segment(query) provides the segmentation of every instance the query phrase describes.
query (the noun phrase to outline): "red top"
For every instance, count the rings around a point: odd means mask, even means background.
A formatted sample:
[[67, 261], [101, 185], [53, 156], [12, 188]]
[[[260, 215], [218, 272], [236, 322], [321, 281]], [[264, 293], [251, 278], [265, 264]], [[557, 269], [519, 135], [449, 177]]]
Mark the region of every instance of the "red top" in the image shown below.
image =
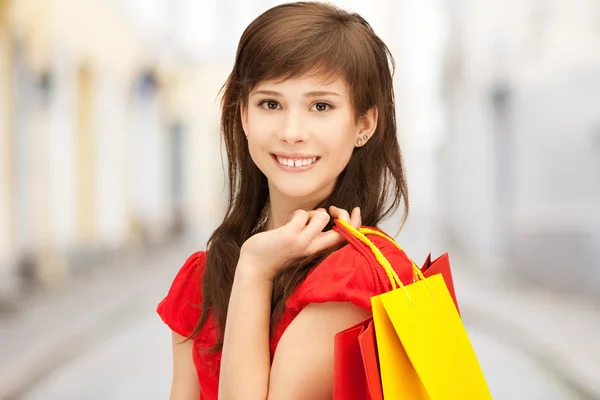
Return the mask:
[[[270, 340], [271, 361], [281, 336], [287, 327], [308, 303], [344, 302], [349, 301], [371, 312], [370, 298], [390, 289], [389, 282], [382, 288], [380, 267], [369, 253], [360, 251], [351, 245], [346, 245], [329, 256], [310, 272], [304, 282], [299, 285], [287, 301], [285, 309]], [[200, 309], [194, 306], [202, 303], [201, 282], [205, 266], [206, 254], [202, 251], [191, 255], [177, 274], [167, 295], [158, 305], [157, 312], [165, 323], [175, 332], [186, 337], [190, 335], [195, 327], [200, 315]], [[221, 357], [221, 353], [210, 353], [203, 350], [216, 345], [216, 333], [213, 319], [210, 317], [201, 331], [194, 339], [193, 360], [196, 368], [201, 389], [200, 400], [218, 400], [218, 383]], [[376, 245], [390, 262], [402, 281], [407, 284], [413, 282], [411, 263], [406, 254], [384, 239], [378, 236], [370, 235], [369, 239]]]

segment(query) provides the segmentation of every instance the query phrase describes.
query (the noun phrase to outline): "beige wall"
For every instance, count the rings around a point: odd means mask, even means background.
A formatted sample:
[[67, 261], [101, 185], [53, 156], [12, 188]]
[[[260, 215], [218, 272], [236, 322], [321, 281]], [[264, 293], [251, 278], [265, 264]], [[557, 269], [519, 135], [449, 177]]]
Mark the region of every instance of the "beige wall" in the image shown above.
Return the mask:
[[173, 87], [169, 100], [170, 108], [177, 111], [178, 117], [182, 119], [188, 128], [186, 138], [188, 145], [185, 150], [184, 181], [188, 191], [185, 201], [185, 212], [189, 222], [195, 229], [201, 231], [213, 228], [223, 215], [225, 202], [224, 179], [225, 172], [222, 168], [220, 138], [220, 103], [219, 90], [224, 83], [230, 71], [230, 64], [214, 64], [210, 67], [195, 67], [178, 71], [176, 82]]
[[87, 67], [81, 65], [77, 71], [76, 80], [76, 161], [77, 168], [76, 172], [77, 198], [76, 202], [77, 208], [76, 217], [78, 242], [87, 243], [94, 241], [95, 231], [95, 199], [96, 195], [95, 168], [96, 164], [95, 155], [95, 143], [94, 86], [92, 71]]
[[[126, 172], [124, 159], [130, 131], [130, 98], [135, 78], [152, 56], [147, 45], [130, 21], [125, 20], [118, 8], [103, 0], [20, 0], [12, 2], [9, 9], [7, 1], [0, 1], [0, 267], [19, 257], [24, 246], [28, 246], [43, 260], [54, 257], [54, 264], [61, 264], [62, 255], [103, 246], [107, 243], [117, 249], [128, 237], [128, 224], [110, 221], [127, 221], [125, 200], [109, 201], [127, 192]], [[10, 88], [15, 84], [11, 71], [11, 43], [18, 41], [23, 54], [22, 74], [25, 78], [19, 87], [22, 108], [12, 111]], [[22, 128], [22, 159], [16, 160], [10, 118], [15, 115]], [[17, 164], [23, 166], [19, 184], [21, 188], [21, 220], [16, 215], [16, 192], [10, 182]], [[49, 97], [43, 102], [37, 81], [45, 71], [51, 74]], [[50, 276], [53, 270], [64, 266], [40, 265]], [[100, 129], [111, 131], [99, 142]], [[116, 167], [121, 176], [113, 178]]]
[[7, 1], [0, 1], [0, 268], [13, 256], [12, 251], [14, 238], [13, 233], [12, 205], [11, 192], [11, 154], [10, 150], [12, 146], [10, 134], [11, 130], [12, 102], [11, 77], [12, 67], [11, 44], [6, 15], [7, 11]]
[[146, 60], [143, 42], [119, 13], [107, 2], [100, 0], [49, 0], [40, 2], [39, 0], [19, 0], [13, 4], [10, 15], [11, 23], [17, 34], [27, 39], [28, 52], [35, 67], [47, 66], [50, 61], [50, 49], [52, 42], [74, 53], [100, 69], [106, 69], [119, 74], [131, 75]]

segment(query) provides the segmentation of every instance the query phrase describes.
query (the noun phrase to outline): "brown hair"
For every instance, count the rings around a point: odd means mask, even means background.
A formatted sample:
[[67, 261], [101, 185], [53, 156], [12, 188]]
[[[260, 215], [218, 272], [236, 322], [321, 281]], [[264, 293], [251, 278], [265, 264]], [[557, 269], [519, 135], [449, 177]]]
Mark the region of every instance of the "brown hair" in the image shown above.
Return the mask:
[[[312, 2], [296, 2], [277, 6], [268, 10], [253, 21], [243, 33], [238, 46], [234, 67], [223, 88], [221, 127], [228, 158], [229, 193], [227, 210], [224, 219], [208, 240], [206, 265], [202, 285], [201, 317], [191, 337], [198, 333], [212, 313], [218, 331], [218, 342], [212, 350], [221, 350], [229, 300], [241, 245], [252, 235], [261, 230], [267, 212], [269, 195], [266, 177], [251, 160], [241, 122], [240, 107], [245, 105], [250, 91], [262, 80], [296, 78], [307, 73], [324, 73], [333, 78], [342, 77], [349, 86], [356, 119], [374, 106], [378, 111], [377, 128], [371, 139], [362, 147], [356, 148], [347, 166], [339, 176], [332, 193], [317, 206], [327, 209], [331, 204], [348, 210], [360, 206], [363, 225], [376, 226], [404, 202], [404, 220], [408, 213], [407, 187], [399, 145], [397, 140], [392, 76], [394, 65], [389, 49], [360, 15], [346, 12], [327, 4]], [[273, 325], [283, 310], [286, 300], [312, 269], [329, 254], [343, 245], [304, 259], [295, 260], [278, 275], [274, 283], [271, 320]]]

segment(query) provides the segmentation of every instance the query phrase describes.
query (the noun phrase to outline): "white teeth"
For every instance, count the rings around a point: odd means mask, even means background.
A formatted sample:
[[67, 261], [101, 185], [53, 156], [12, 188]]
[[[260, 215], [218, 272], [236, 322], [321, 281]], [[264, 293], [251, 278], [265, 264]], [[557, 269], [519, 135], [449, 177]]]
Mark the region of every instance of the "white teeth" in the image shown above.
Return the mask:
[[310, 165], [316, 161], [317, 157], [310, 158], [310, 159], [306, 158], [300, 159], [291, 159], [280, 157], [276, 157], [278, 162], [283, 165], [289, 167], [301, 167]]

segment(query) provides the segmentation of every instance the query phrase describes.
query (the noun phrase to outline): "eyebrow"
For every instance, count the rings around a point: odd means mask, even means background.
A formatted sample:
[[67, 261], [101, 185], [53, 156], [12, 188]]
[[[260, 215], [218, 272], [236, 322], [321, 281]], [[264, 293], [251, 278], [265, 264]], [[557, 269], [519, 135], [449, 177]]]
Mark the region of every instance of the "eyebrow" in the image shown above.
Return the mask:
[[[314, 91], [310, 92], [304, 93], [304, 97], [317, 97], [329, 95], [335, 96], [339, 96], [341, 95], [336, 92], [326, 91]], [[268, 90], [259, 90], [254, 92], [254, 94], [260, 94], [274, 96], [278, 96], [282, 97], [283, 96], [280, 92]]]

